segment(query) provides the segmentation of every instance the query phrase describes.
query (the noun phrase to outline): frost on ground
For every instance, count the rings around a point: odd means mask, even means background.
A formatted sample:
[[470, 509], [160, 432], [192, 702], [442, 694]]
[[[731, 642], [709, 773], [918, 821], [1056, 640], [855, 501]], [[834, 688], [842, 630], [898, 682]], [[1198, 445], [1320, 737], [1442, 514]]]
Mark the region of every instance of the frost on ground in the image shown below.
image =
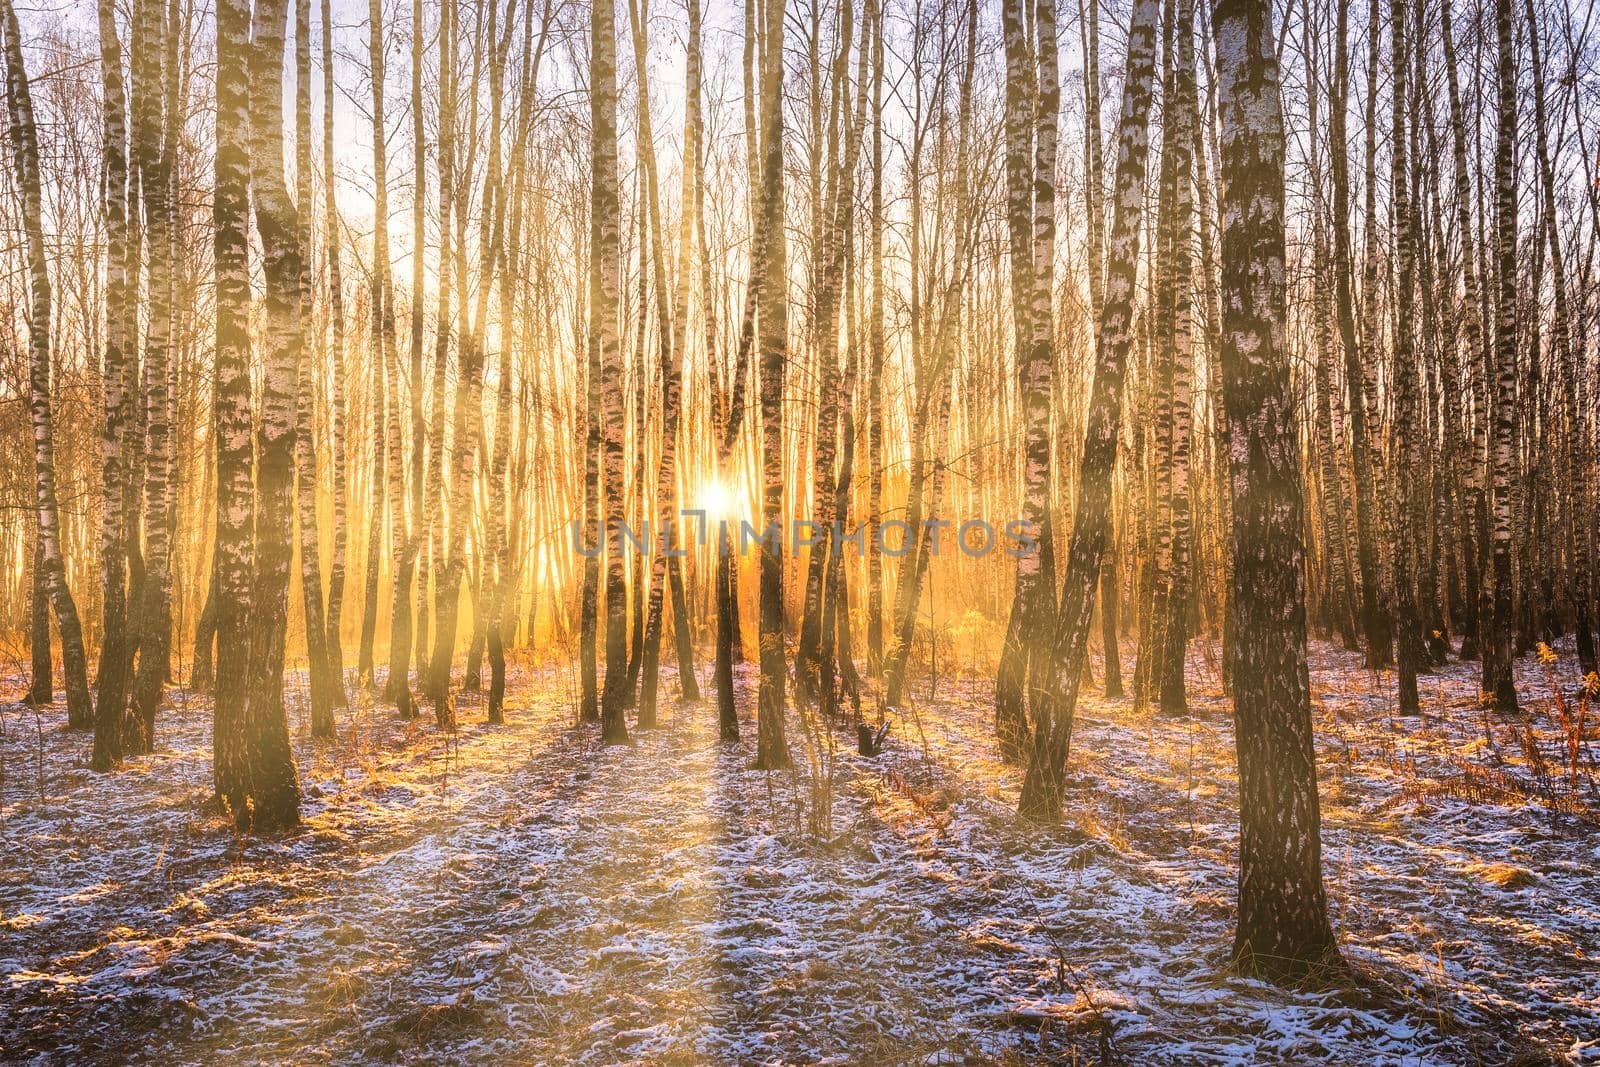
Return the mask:
[[[593, 728], [576, 726], [571, 669], [528, 666], [512, 672], [507, 727], [484, 726], [482, 708], [464, 699], [458, 735], [398, 721], [359, 692], [333, 746], [310, 742], [296, 700], [297, 750], [306, 791], [303, 829], [276, 839], [238, 839], [210, 806], [209, 704], [177, 689], [159, 722], [158, 751], [107, 777], [87, 771], [87, 738], [64, 731], [64, 711], [5, 705], [0, 723], [0, 1058], [57, 1062], [1033, 1062], [1163, 1064], [1480, 1064], [1600, 1061], [1600, 809], [1587, 750], [1573, 786], [1544, 668], [1530, 659], [1518, 666], [1527, 722], [1489, 715], [1474, 706], [1476, 664], [1454, 663], [1424, 681], [1424, 717], [1395, 715], [1392, 676], [1366, 673], [1356, 656], [1322, 645], [1313, 652], [1328, 889], [1345, 954], [1361, 978], [1336, 991], [1288, 993], [1228, 973], [1237, 822], [1231, 729], [1207, 645], [1191, 649], [1192, 717], [1170, 718], [1091, 698], [1080, 711], [1067, 820], [1058, 828], [1021, 827], [1012, 816], [1021, 775], [995, 757], [988, 681], [946, 677], [894, 723], [885, 754], [867, 760], [837, 731], [830, 840], [815, 832], [816, 774], [797, 712], [789, 718], [799, 772], [752, 772], [750, 746], [720, 746], [711, 705], [676, 706], [674, 678], [663, 678], [664, 727], [603, 749]], [[740, 708], [753, 704], [754, 674], [740, 674]]]

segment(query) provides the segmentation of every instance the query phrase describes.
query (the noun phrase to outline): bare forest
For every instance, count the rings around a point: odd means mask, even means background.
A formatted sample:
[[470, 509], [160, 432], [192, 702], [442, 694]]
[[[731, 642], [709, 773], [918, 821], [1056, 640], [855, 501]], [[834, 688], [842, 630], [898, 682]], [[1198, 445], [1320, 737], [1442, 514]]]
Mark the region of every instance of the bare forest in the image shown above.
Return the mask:
[[0, 1061], [38, 1063], [926, 1063], [1462, 1065], [1600, 1063], [1600, 263], [1600, 6], [1565, 0], [0, 0]]

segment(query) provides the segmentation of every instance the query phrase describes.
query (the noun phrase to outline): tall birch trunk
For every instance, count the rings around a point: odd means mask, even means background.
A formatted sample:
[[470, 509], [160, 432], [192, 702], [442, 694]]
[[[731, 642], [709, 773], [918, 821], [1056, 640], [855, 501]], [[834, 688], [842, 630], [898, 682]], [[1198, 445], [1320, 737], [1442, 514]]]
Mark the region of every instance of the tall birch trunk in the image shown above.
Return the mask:
[[122, 52], [113, 0], [99, 0], [97, 7], [102, 82], [104, 182], [106, 241], [104, 384], [104, 418], [102, 436], [101, 580], [103, 587], [102, 638], [97, 675], [95, 731], [91, 765], [95, 771], [108, 771], [122, 760], [128, 681], [128, 563], [129, 517], [124, 505], [130, 473], [122, 460], [127, 450], [128, 410], [135, 398], [124, 388], [126, 365], [139, 357], [128, 335], [129, 311], [137, 299], [128, 270], [129, 236], [127, 106], [122, 67]]
[[1512, 534], [1513, 484], [1517, 466], [1514, 440], [1517, 421], [1518, 331], [1517, 258], [1518, 211], [1515, 166], [1517, 133], [1516, 76], [1511, 0], [1495, 0], [1498, 87], [1496, 99], [1497, 126], [1494, 162], [1494, 267], [1497, 276], [1494, 297], [1494, 350], [1490, 378], [1491, 561], [1492, 565], [1490, 610], [1483, 650], [1483, 692], [1497, 710], [1513, 714], [1519, 707], [1513, 679], [1513, 585]]
[[[1035, 97], [1039, 95], [1038, 68], [1030, 47], [1026, 0], [1007, 0], [1002, 6], [1006, 65], [1005, 118], [1007, 217], [1011, 268], [1012, 320], [1018, 384], [1024, 427], [1022, 516], [1028, 535], [1039, 542], [1048, 523], [1051, 448], [1050, 429], [1053, 365], [1052, 346], [1038, 347], [1034, 321], [1037, 264], [1032, 239], [1034, 184]], [[996, 679], [995, 727], [1002, 753], [1009, 759], [1021, 758], [1027, 725], [1024, 686], [1032, 645], [1045, 630], [1042, 602], [1048, 592], [1041, 566], [1041, 553], [1031, 551], [1017, 559], [1013, 601]]]
[[32, 432], [38, 536], [36, 581], [42, 575], [61, 638], [69, 729], [90, 729], [96, 722], [89, 690], [83, 634], [74, 599], [67, 583], [60, 538], [60, 522], [56, 485], [51, 394], [51, 336], [52, 292], [44, 240], [42, 190], [38, 137], [17, 16], [11, 0], [0, 0], [0, 21], [3, 25], [6, 71], [6, 91], [18, 185], [22, 198], [31, 303], [29, 322], [29, 417]]
[[1194, 45], [1194, 0], [1178, 0], [1176, 62], [1173, 82], [1175, 91], [1169, 120], [1172, 126], [1173, 186], [1170, 268], [1172, 272], [1171, 367], [1171, 431], [1169, 488], [1170, 546], [1164, 598], [1167, 616], [1156, 621], [1161, 628], [1163, 647], [1157, 660], [1156, 697], [1162, 711], [1173, 715], [1187, 711], [1185, 667], [1190, 608], [1191, 554], [1190, 467], [1194, 363], [1192, 309], [1193, 176], [1193, 131], [1197, 110]]
[[142, 186], [146, 242], [150, 250], [148, 280], [150, 299], [141, 389], [144, 403], [143, 498], [145, 526], [137, 675], [134, 690], [136, 710], [130, 722], [129, 748], [137, 752], [151, 751], [155, 718], [166, 676], [170, 634], [166, 604], [170, 580], [171, 547], [168, 488], [172, 439], [169, 366], [173, 357], [171, 304], [172, 286], [170, 168], [163, 131], [163, 42], [167, 30], [160, 0], [143, 0], [135, 6], [135, 52], [139, 55], [133, 70], [134, 147]]
[[[296, 369], [295, 475], [297, 508], [295, 520], [301, 559], [301, 582], [311, 701], [312, 736], [330, 740], [334, 735], [334, 708], [339, 681], [328, 655], [320, 559], [320, 527], [317, 515], [317, 455], [314, 431], [315, 405], [311, 309], [314, 305], [311, 268], [312, 224], [310, 0], [295, 0], [296, 137], [296, 198], [298, 217], [298, 239], [301, 249], [299, 292], [301, 336]], [[338, 236], [330, 233], [330, 244]]]
[[1590, 578], [1592, 569], [1588, 538], [1582, 534], [1580, 483], [1585, 480], [1584, 435], [1580, 424], [1578, 398], [1579, 362], [1574, 344], [1566, 262], [1563, 257], [1556, 194], [1557, 183], [1549, 141], [1544, 74], [1537, 15], [1531, 0], [1525, 0], [1533, 89], [1536, 142], [1544, 225], [1552, 268], [1554, 301], [1551, 330], [1562, 416], [1566, 422], [1566, 447], [1558, 462], [1564, 465], [1561, 481], [1567, 494], [1562, 534], [1567, 554], [1567, 598], [1572, 610], [1581, 672], [1587, 674], [1596, 670], [1596, 653], [1593, 629]]
[[1420, 442], [1416, 356], [1413, 339], [1416, 275], [1416, 247], [1411, 206], [1406, 121], [1408, 102], [1406, 85], [1410, 56], [1406, 43], [1405, 3], [1390, 3], [1393, 73], [1391, 139], [1391, 196], [1396, 264], [1392, 378], [1395, 406], [1396, 467], [1391, 504], [1392, 524], [1395, 538], [1391, 561], [1391, 586], [1394, 591], [1395, 631], [1397, 643], [1399, 709], [1402, 715], [1417, 715], [1420, 709], [1417, 685], [1421, 632], [1415, 577], [1419, 561], [1416, 550], [1418, 474], [1423, 457]]
[[1089, 401], [1069, 551], [1053, 636], [1053, 670], [1041, 675], [1042, 690], [1036, 710], [1033, 736], [1018, 812], [1028, 819], [1051, 821], [1060, 818], [1073, 722], [1103, 556], [1111, 532], [1111, 491], [1119, 438], [1125, 369], [1134, 334], [1134, 302], [1140, 252], [1141, 217], [1148, 152], [1148, 120], [1155, 77], [1157, 0], [1136, 0], [1131, 17], [1112, 195], [1112, 223], [1107, 249], [1105, 301], [1101, 311], [1094, 381]]
[[1271, 5], [1261, 0], [1220, 0], [1213, 10], [1221, 125], [1219, 179], [1222, 189], [1222, 361], [1224, 400], [1231, 438], [1235, 567], [1232, 603], [1238, 639], [1233, 669], [1241, 815], [1239, 909], [1233, 954], [1240, 967], [1272, 975], [1294, 976], [1338, 962], [1321, 874], [1320, 822], [1306, 652], [1303, 507], [1287, 352], [1284, 208], [1284, 135]]
[[[409, 592], [416, 559], [416, 543], [407, 510], [400, 401], [397, 378], [397, 327], [393, 275], [390, 256], [387, 191], [388, 173], [385, 92], [386, 73], [381, 0], [371, 0], [369, 7], [369, 58], [372, 79], [373, 181], [378, 191], [374, 222], [373, 283], [383, 310], [374, 319], [385, 387], [388, 398], [384, 428], [386, 488], [393, 552], [390, 627], [390, 663], [384, 690], [385, 699], [394, 702], [401, 718], [408, 719], [416, 714], [408, 676], [412, 639]], [[411, 387], [415, 411], [420, 383], [413, 377]]]
[[249, 687], [243, 723], [249, 788], [245, 802], [231, 807], [240, 826], [268, 832], [297, 824], [299, 793], [283, 695], [283, 682], [292, 542], [296, 393], [295, 382], [302, 340], [300, 294], [302, 254], [295, 208], [285, 181], [282, 89], [287, 0], [259, 0], [255, 9], [250, 67], [250, 178], [266, 283], [261, 399], [256, 454], [255, 572], [251, 598]]
[[[466, 539], [471, 519], [477, 455], [482, 437], [482, 404], [488, 300], [494, 282], [494, 269], [502, 250], [505, 210], [501, 168], [501, 124], [502, 84], [497, 74], [507, 46], [499, 31], [498, 5], [490, 0], [488, 7], [487, 46], [492, 50], [487, 162], [479, 244], [480, 259], [475, 314], [461, 335], [460, 364], [452, 417], [452, 454], [450, 523], [445, 568], [437, 589], [434, 642], [428, 690], [435, 710], [436, 725], [453, 731], [457, 721], [449, 690], [457, 633], [462, 579], [467, 570]], [[515, 0], [507, 0], [504, 37], [510, 37]]]
[[334, 161], [334, 89], [331, 0], [321, 0], [321, 59], [323, 78], [323, 114], [324, 226], [328, 242], [327, 251], [330, 331], [331, 445], [333, 528], [326, 617], [326, 653], [336, 687], [335, 703], [345, 705], [342, 623], [348, 531], [346, 517], [348, 472], [344, 343], [344, 303]]
[[871, 283], [871, 305], [869, 311], [869, 357], [867, 379], [867, 427], [869, 478], [867, 525], [868, 548], [867, 559], [868, 591], [866, 633], [869, 670], [876, 674], [881, 668], [884, 653], [882, 556], [879, 547], [884, 467], [884, 449], [882, 380], [884, 372], [885, 338], [884, 216], [883, 101], [884, 64], [883, 15], [881, 5], [874, 21], [872, 69], [872, 177], [869, 231]]
[[[637, 720], [643, 729], [655, 724], [659, 655], [669, 568], [679, 568], [678, 552], [681, 539], [675, 532], [677, 445], [683, 365], [687, 341], [688, 307], [697, 202], [701, 81], [698, 0], [689, 0], [692, 38], [697, 42], [687, 55], [684, 143], [678, 241], [679, 253], [673, 309], [667, 314], [660, 201], [647, 89], [647, 10], [642, 0], [630, 4], [637, 77], [641, 95], [639, 107], [640, 133], [653, 228], [653, 269], [656, 280], [658, 331], [662, 369], [662, 402], [661, 445], [657, 471], [656, 524], [653, 532], [651, 576]], [[699, 694], [693, 679], [693, 664], [680, 641], [678, 667], [686, 699]], [[679, 632], [686, 634], [685, 608], [679, 575], [672, 607]]]
[[[1354, 498], [1356, 554], [1360, 602], [1359, 611], [1368, 669], [1378, 669], [1390, 662], [1391, 637], [1382, 601], [1375, 517], [1376, 470], [1369, 426], [1369, 407], [1365, 385], [1365, 351], [1358, 337], [1350, 215], [1348, 148], [1345, 101], [1350, 83], [1348, 49], [1345, 45], [1349, 0], [1336, 0], [1335, 66], [1328, 124], [1332, 194], [1333, 264], [1337, 319], [1342, 349], [1346, 407], [1350, 422], [1349, 432]], [[1369, 211], [1369, 229], [1374, 225]]]
[[254, 453], [251, 373], [249, 243], [249, 38], [250, 6], [247, 0], [218, 0], [217, 16], [215, 169], [213, 207], [216, 326], [213, 367], [216, 504], [213, 611], [216, 637], [216, 672], [213, 737], [214, 784], [217, 796], [233, 812], [245, 812], [251, 792], [248, 740], [245, 726], [250, 660], [251, 577], [254, 565]]
[[751, 267], [761, 274], [759, 316], [760, 400], [762, 435], [762, 538], [759, 549], [760, 574], [758, 728], [755, 768], [766, 770], [788, 767], [791, 762], [784, 733], [786, 660], [783, 631], [783, 435], [783, 390], [788, 351], [787, 243], [784, 222], [784, 123], [782, 109], [786, 0], [766, 0], [761, 105], [762, 194], [760, 198], [762, 259]]

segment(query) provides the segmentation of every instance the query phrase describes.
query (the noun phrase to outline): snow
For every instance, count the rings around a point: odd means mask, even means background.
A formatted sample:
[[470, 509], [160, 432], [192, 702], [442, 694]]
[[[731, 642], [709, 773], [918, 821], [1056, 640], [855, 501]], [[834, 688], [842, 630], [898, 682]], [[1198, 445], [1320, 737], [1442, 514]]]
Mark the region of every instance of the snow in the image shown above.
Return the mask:
[[[0, 1057], [25, 1061], [228, 1062], [1006, 1062], [1026, 1060], [1168, 1064], [1600, 1062], [1600, 889], [1592, 756], [1579, 783], [1544, 794], [1476, 796], [1451, 785], [1472, 765], [1533, 781], [1521, 723], [1474, 707], [1475, 664], [1452, 663], [1423, 681], [1424, 717], [1395, 715], [1392, 675], [1374, 676], [1342, 649], [1312, 646], [1326, 879], [1342, 950], [1361, 979], [1335, 991], [1285, 991], [1229, 972], [1238, 816], [1230, 721], [1212, 669], [1217, 653], [1196, 641], [1190, 657], [1191, 717], [1172, 718], [1088, 696], [1079, 714], [1066, 821], [1043, 830], [1014, 819], [1020, 772], [996, 756], [989, 679], [957, 676], [892, 729], [884, 755], [866, 760], [839, 734], [830, 839], [809, 831], [810, 774], [753, 772], [751, 747], [719, 745], [713, 706], [676, 706], [676, 679], [663, 678], [663, 726], [610, 749], [576, 721], [570, 667], [526, 664], [512, 668], [505, 727], [484, 726], [482, 705], [464, 696], [457, 736], [398, 721], [360, 692], [332, 746], [307, 737], [303, 678], [290, 687], [306, 825], [282, 838], [238, 838], [210, 806], [209, 704], [203, 696], [174, 690], [158, 723], [158, 751], [107, 777], [87, 771], [87, 738], [64, 731], [64, 710], [0, 706]], [[1550, 710], [1545, 670], [1530, 659], [1518, 666], [1534, 744], [1564, 783], [1564, 740]], [[753, 667], [738, 677], [741, 709], [753, 707]], [[803, 765], [801, 731], [791, 710], [791, 738]]]

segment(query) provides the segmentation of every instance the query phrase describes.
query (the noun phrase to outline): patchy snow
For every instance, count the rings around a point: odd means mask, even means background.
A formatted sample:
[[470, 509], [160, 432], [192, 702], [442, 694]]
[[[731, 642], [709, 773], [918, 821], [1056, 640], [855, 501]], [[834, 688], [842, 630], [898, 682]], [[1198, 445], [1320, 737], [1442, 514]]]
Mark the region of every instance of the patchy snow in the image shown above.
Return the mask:
[[[663, 678], [663, 727], [609, 749], [575, 719], [569, 669], [514, 667], [505, 728], [484, 726], [482, 708], [464, 697], [457, 736], [398, 721], [360, 693], [333, 746], [304, 736], [304, 691], [291, 693], [305, 797], [303, 829], [276, 839], [238, 839], [210, 806], [209, 703], [176, 690], [158, 722], [158, 751], [107, 777], [86, 770], [87, 738], [65, 732], [63, 709], [0, 708], [0, 1048], [6, 1060], [162, 1062], [1013, 1062], [1372, 1065], [1600, 1061], [1600, 847], [1590, 753], [1573, 787], [1544, 669], [1530, 658], [1518, 667], [1532, 729], [1474, 706], [1476, 664], [1454, 663], [1424, 681], [1424, 717], [1395, 715], [1392, 676], [1371, 676], [1354, 655], [1320, 644], [1313, 651], [1327, 883], [1343, 950], [1362, 978], [1345, 990], [1289, 993], [1228, 972], [1237, 824], [1231, 724], [1202, 643], [1191, 654], [1192, 717], [1171, 718], [1091, 697], [1081, 709], [1066, 822], [1040, 830], [1012, 817], [1021, 774], [996, 758], [988, 680], [953, 678], [894, 725], [884, 755], [863, 760], [839, 733], [830, 840], [811, 832], [812, 774], [752, 772], [750, 747], [717, 743], [714, 707], [675, 705], [675, 678]], [[741, 709], [753, 704], [754, 674], [739, 673]], [[798, 715], [790, 713], [797, 762], [806, 765]]]

